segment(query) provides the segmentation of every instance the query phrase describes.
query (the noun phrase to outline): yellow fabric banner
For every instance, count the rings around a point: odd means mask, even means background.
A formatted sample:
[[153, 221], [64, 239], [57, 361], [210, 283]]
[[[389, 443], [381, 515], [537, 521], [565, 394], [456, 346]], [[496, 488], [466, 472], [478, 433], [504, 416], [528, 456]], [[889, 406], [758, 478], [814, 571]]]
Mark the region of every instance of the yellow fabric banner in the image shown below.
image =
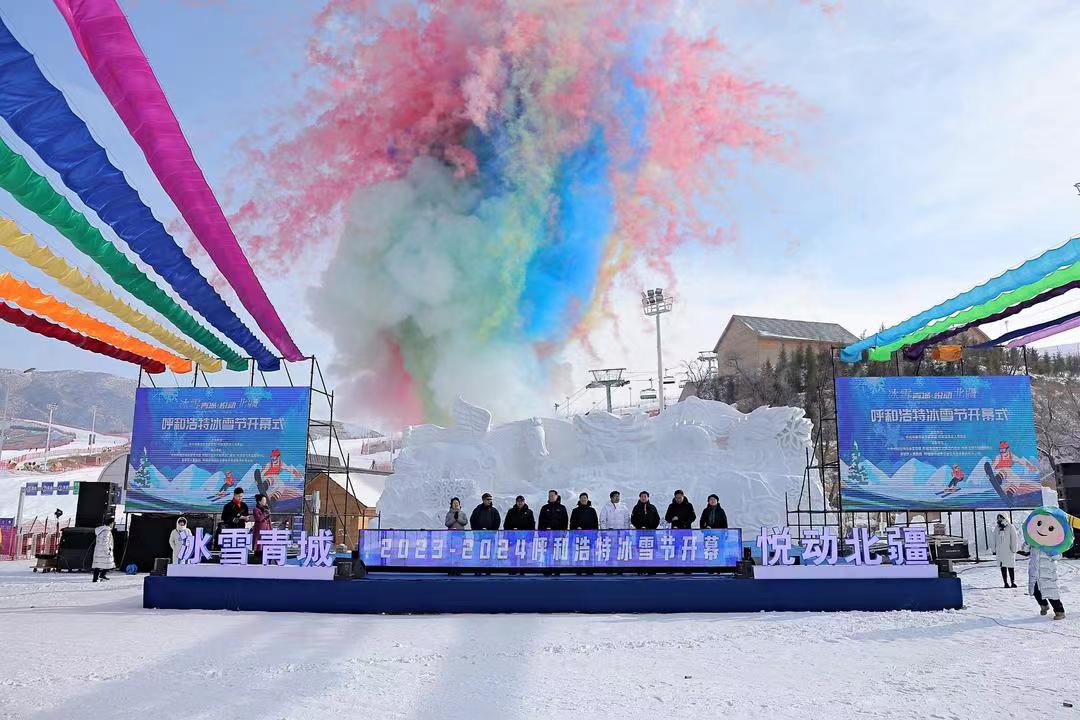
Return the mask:
[[5, 218], [0, 218], [0, 246], [10, 251], [55, 279], [64, 286], [137, 329], [156, 339], [182, 356], [198, 363], [200, 370], [207, 372], [215, 372], [222, 369], [222, 361], [198, 349], [144, 314], [134, 309], [100, 286], [47, 247], [36, 243], [33, 237], [22, 232], [14, 222]]

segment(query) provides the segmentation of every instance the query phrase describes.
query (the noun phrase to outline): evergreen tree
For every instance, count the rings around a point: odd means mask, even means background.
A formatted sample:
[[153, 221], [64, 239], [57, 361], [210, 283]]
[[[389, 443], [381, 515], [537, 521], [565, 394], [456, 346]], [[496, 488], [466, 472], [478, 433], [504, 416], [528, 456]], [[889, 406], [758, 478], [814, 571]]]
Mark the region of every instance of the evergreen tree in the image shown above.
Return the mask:
[[138, 469], [137, 469], [134, 479], [134, 483], [141, 487], [147, 487], [150, 483], [150, 475], [149, 471], [150, 465], [148, 459], [147, 449], [144, 446]]
[[857, 442], [853, 442], [849, 465], [846, 479], [849, 484], [856, 485], [866, 485], [869, 481], [869, 474], [863, 463], [863, 458], [859, 450]]

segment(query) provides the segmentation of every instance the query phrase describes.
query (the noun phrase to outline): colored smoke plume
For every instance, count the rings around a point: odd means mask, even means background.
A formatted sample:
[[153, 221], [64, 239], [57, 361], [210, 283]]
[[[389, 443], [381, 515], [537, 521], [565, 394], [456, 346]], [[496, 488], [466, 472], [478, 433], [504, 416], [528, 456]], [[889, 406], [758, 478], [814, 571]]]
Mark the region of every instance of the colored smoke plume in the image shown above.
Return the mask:
[[608, 0], [555, 2], [492, 0], [333, 0], [318, 16], [308, 55], [318, 81], [292, 118], [304, 129], [252, 154], [265, 183], [234, 219], [252, 242], [261, 262], [299, 262], [318, 248], [332, 257], [312, 300], [315, 317], [335, 337], [335, 369], [352, 410], [398, 422], [441, 421], [456, 394], [492, 409], [498, 417], [543, 411], [561, 372], [558, 352], [603, 314], [607, 291], [638, 261], [666, 273], [671, 252], [686, 241], [717, 243], [726, 239], [716, 201], [737, 167], [748, 160], [784, 158], [791, 144], [786, 128], [799, 105], [791, 93], [750, 77], [713, 37], [679, 29], [675, 3], [662, 0]]

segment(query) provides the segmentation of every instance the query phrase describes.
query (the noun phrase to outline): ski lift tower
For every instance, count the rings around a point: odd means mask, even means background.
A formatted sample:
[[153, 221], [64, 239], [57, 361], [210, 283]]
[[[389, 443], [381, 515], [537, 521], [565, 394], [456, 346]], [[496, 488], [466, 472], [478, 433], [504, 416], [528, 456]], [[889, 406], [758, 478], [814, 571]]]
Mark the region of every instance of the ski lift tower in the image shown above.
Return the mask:
[[672, 310], [673, 300], [672, 296], [665, 296], [662, 288], [644, 290], [641, 295], [643, 310], [646, 316], [655, 316], [656, 326], [658, 377], [662, 381], [658, 383], [659, 392], [658, 399], [660, 413], [665, 409], [665, 402], [663, 382], [664, 372], [662, 357], [661, 330], [661, 315]]
[[593, 379], [586, 387], [591, 389], [603, 387], [606, 389], [607, 411], [611, 414], [613, 410], [612, 399], [612, 388], [629, 385], [629, 380], [623, 379], [623, 374], [626, 368], [609, 368], [605, 369], [590, 370]]

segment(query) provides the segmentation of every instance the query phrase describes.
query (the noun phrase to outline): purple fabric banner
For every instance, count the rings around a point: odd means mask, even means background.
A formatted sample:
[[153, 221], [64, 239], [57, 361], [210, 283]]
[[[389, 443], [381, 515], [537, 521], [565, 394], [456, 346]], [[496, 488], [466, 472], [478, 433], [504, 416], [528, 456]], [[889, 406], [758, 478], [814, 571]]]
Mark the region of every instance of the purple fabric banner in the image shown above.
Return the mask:
[[1007, 343], [1005, 347], [1012, 348], [1021, 347], [1044, 338], [1052, 336], [1080, 326], [1080, 317], [1074, 317], [1073, 319], [1065, 321], [1055, 325], [1038, 330], [1027, 335], [1022, 336]]
[[143, 152], [152, 170], [204, 248], [236, 292], [239, 299], [268, 338], [287, 360], [297, 361], [303, 358], [251, 267], [214, 195], [196, 161], [166, 98], [122, 11], [114, 0], [54, 0], [65, 19], [91, 72]]

